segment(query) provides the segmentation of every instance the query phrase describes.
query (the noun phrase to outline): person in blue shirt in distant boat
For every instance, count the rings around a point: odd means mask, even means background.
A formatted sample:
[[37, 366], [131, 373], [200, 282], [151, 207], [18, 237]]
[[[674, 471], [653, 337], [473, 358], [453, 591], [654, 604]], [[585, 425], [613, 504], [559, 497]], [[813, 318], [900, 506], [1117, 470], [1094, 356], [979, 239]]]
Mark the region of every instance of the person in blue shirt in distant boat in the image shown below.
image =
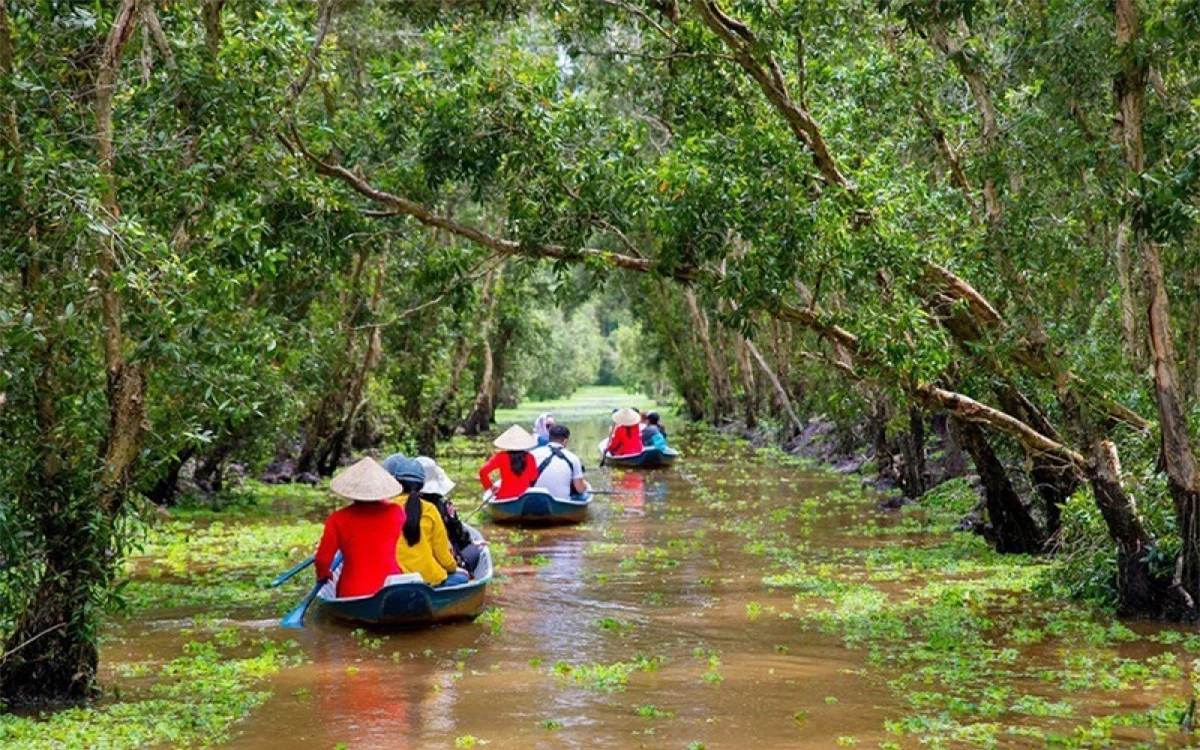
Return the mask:
[[531, 454], [537, 466], [538, 477], [533, 487], [547, 489], [552, 496], [561, 499], [584, 495], [590, 491], [590, 487], [584, 477], [584, 467], [578, 456], [566, 448], [571, 431], [564, 425], [556, 424], [548, 430], [549, 444], [534, 449]]
[[648, 447], [651, 447], [664, 452], [668, 449], [667, 439], [665, 427], [662, 426], [660, 415], [656, 412], [652, 411], [645, 414], [643, 418], [642, 443]]

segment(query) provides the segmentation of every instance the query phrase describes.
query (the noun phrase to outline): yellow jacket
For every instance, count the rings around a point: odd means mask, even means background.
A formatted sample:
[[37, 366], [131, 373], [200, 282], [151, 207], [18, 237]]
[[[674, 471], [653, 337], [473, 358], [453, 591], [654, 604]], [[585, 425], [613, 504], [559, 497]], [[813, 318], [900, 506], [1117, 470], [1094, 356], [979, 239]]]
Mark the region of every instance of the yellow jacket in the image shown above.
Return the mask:
[[421, 530], [421, 537], [415, 546], [410, 546], [402, 534], [399, 540], [396, 552], [397, 561], [404, 573], [419, 573], [426, 582], [435, 586], [443, 582], [449, 574], [458, 568], [451, 552], [450, 541], [443, 521], [437, 508], [427, 501], [422, 501]]

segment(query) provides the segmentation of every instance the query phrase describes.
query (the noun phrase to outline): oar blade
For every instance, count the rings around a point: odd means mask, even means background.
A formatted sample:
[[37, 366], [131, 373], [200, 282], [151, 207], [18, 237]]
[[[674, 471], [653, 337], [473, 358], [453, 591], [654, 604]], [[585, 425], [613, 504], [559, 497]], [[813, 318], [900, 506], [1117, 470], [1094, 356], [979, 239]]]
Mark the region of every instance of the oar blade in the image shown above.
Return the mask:
[[280, 623], [282, 627], [294, 629], [303, 629], [303, 621], [307, 610], [323, 585], [323, 582], [318, 582], [299, 604], [292, 610], [283, 617]]

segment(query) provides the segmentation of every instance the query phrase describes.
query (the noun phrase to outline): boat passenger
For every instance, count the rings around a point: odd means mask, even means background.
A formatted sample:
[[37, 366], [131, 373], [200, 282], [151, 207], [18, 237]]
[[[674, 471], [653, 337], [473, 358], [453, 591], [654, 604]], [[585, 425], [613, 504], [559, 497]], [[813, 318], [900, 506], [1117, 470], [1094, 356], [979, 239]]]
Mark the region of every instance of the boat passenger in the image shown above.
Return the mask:
[[467, 571], [459, 568], [451, 552], [451, 546], [445, 525], [437, 508], [432, 504], [421, 499], [421, 491], [426, 479], [424, 470], [420, 463], [401, 454], [395, 454], [385, 459], [383, 465], [408, 494], [404, 507], [407, 517], [393, 554], [405, 572], [420, 574], [424, 581], [432, 586], [448, 586], [465, 584], [470, 580]]
[[[492, 443], [501, 450], [494, 455], [480, 468], [479, 477], [484, 490], [495, 488], [495, 500], [509, 500], [517, 498], [529, 488], [537, 478], [537, 465], [530, 452], [537, 444], [535, 438], [518, 425], [512, 425]], [[498, 487], [493, 487], [492, 474], [497, 471], [501, 474]]]
[[647, 426], [652, 426], [657, 427], [663, 437], [664, 441], [667, 439], [667, 431], [661, 421], [660, 415], [656, 411], [651, 411], [645, 414], [644, 419]]
[[549, 428], [555, 424], [555, 417], [550, 413], [544, 413], [539, 416], [535, 422], [533, 434], [537, 441], [538, 446], [546, 445], [549, 441]]
[[314, 565], [318, 582], [327, 581], [332, 577], [332, 565], [336, 554], [340, 549], [343, 560], [336, 586], [336, 597], [370, 596], [382, 588], [388, 576], [403, 572], [394, 553], [406, 519], [405, 507], [389, 501], [402, 493], [403, 489], [393, 476], [371, 458], [364, 458], [331, 480], [330, 491], [354, 502], [334, 512], [326, 520], [323, 534], [314, 556]]
[[456, 485], [434, 459], [420, 455], [416, 460], [425, 471], [426, 480], [421, 489], [421, 499], [436, 506], [444, 523], [454, 556], [463, 568], [473, 572], [478, 563], [481, 551], [480, 546], [474, 542], [467, 528], [459, 518], [452, 502], [446, 497]]
[[547, 445], [536, 448], [532, 454], [536, 462], [537, 480], [533, 486], [548, 490], [552, 496], [562, 499], [585, 495], [590, 489], [584, 477], [585, 470], [579, 457], [566, 448], [571, 431], [564, 425], [557, 424], [549, 430], [550, 441]]
[[642, 434], [642, 442], [647, 447], [652, 447], [660, 451], [666, 451], [668, 447], [665, 428], [661, 423], [661, 419], [657, 412], [652, 411], [644, 415], [644, 428]]
[[644, 448], [642, 438], [639, 431], [639, 425], [641, 421], [641, 414], [634, 409], [626, 407], [613, 413], [612, 418], [615, 425], [605, 451], [608, 455], [617, 456], [627, 456], [640, 454]]

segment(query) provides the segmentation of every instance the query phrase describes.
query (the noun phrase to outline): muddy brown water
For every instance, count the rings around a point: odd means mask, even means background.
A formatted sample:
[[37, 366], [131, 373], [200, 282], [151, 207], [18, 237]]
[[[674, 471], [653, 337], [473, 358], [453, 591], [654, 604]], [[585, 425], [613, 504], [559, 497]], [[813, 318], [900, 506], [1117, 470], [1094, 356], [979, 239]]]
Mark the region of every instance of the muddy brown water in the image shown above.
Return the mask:
[[[305, 662], [277, 673], [266, 686], [274, 695], [237, 727], [233, 748], [438, 748], [470, 746], [469, 736], [485, 748], [831, 748], [841, 736], [855, 736], [858, 747], [874, 747], [888, 738], [883, 722], [901, 716], [902, 708], [878, 681], [863, 679], [865, 653], [846, 649], [840, 640], [790, 620], [794, 592], [763, 585], [762, 557], [743, 551], [748, 539], [728, 529], [732, 511], [709, 502], [713, 486], [735, 498], [740, 490], [719, 450], [689, 463], [687, 442], [678, 445], [686, 457], [673, 468], [645, 472], [598, 469], [594, 447], [605, 431], [603, 417], [576, 425], [572, 447], [585, 458], [593, 485], [626, 494], [598, 496], [586, 525], [553, 529], [505, 531], [481, 522], [480, 529], [495, 542], [507, 544], [507, 557], [488, 599], [504, 613], [499, 633], [476, 621], [406, 632], [361, 632], [317, 616], [298, 634], [249, 617], [243, 624], [298, 643]], [[834, 489], [834, 480], [755, 464], [748, 494], [760, 512], [791, 506]], [[836, 514], [790, 531], [815, 554], [849, 544], [891, 544], [896, 540], [850, 538], [840, 535], [853, 519]], [[609, 690], [554, 668], [559, 662], [574, 668], [640, 661], [658, 666], [629, 672], [626, 683]], [[459, 485], [455, 493], [461, 509], [476, 507], [478, 452], [442, 460]], [[177, 640], [171, 621], [129, 623], [124, 644], [136, 643], [142, 657]], [[637, 715], [651, 705], [657, 715]]]
[[[284, 670], [271, 680], [274, 697], [241, 724], [233, 748], [333, 747], [342, 742], [350, 748], [446, 748], [471, 735], [487, 748], [589, 748], [683, 747], [698, 741], [709, 747], [830, 747], [837, 736], [852, 734], [869, 747], [882, 739], [889, 698], [846, 670], [861, 668], [861, 654], [848, 653], [839, 641], [770, 614], [749, 620], [747, 604], [790, 611], [791, 592], [770, 590], [761, 582], [761, 558], [741, 552], [746, 539], [717, 529], [728, 518], [694, 497], [705, 478], [685, 459], [672, 468], [645, 472], [612, 470], [596, 466], [595, 445], [605, 433], [602, 418], [573, 426], [572, 448], [584, 458], [593, 485], [629, 494], [598, 496], [586, 525], [512, 532], [481, 524], [484, 533], [508, 543], [508, 560], [488, 599], [505, 613], [499, 634], [479, 622], [450, 625], [421, 631], [364, 634], [383, 641], [374, 649], [344, 625], [319, 619], [296, 636], [308, 663]], [[558, 661], [574, 666], [635, 661], [640, 657], [662, 662], [654, 671], [634, 670], [623, 687], [611, 692], [554, 672]], [[832, 488], [830, 480], [763, 470], [779, 480], [771, 502], [784, 506]], [[478, 462], [470, 456], [444, 461], [456, 481], [459, 507], [472, 508], [478, 482], [470, 478]], [[642, 717], [635, 710], [647, 705], [674, 716]]]

